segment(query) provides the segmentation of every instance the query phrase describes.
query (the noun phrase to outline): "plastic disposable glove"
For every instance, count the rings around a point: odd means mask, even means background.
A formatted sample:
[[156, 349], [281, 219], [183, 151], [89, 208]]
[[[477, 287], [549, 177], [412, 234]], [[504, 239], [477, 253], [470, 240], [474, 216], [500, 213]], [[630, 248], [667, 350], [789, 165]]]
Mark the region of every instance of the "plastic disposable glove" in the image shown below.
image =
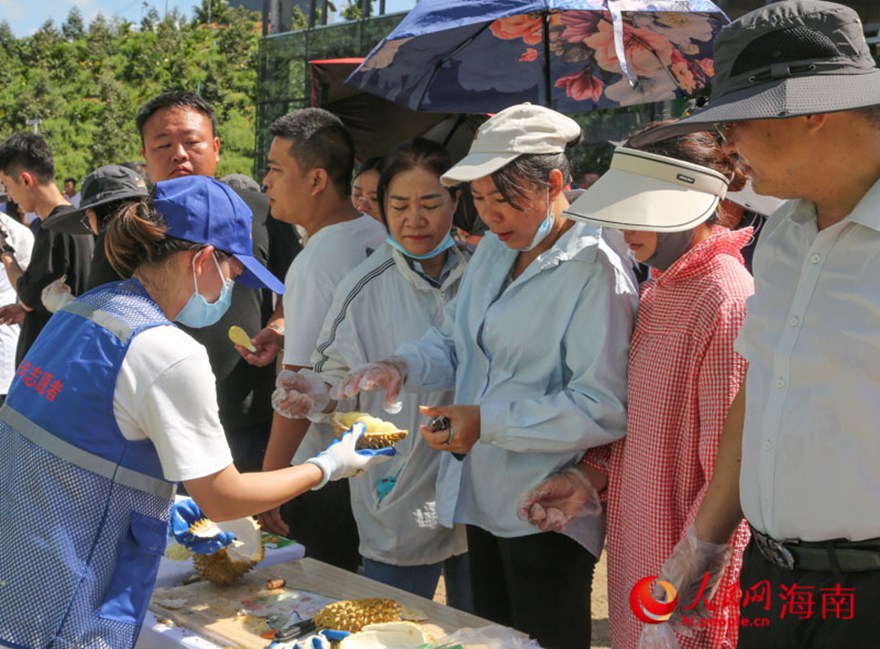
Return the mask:
[[320, 489], [330, 480], [337, 480], [354, 476], [378, 463], [385, 461], [397, 453], [393, 447], [377, 449], [366, 449], [356, 450], [355, 445], [366, 429], [365, 425], [361, 423], [355, 423], [350, 430], [344, 433], [340, 439], [334, 441], [323, 451], [316, 456], [306, 461], [320, 467], [324, 475], [323, 480], [313, 489]]
[[400, 357], [393, 356], [374, 362], [365, 364], [353, 369], [339, 384], [331, 394], [334, 399], [345, 399], [354, 397], [361, 391], [386, 390], [384, 410], [391, 414], [397, 414], [402, 408], [402, 402], [398, 401], [398, 397], [402, 388], [406, 375], [406, 362]]
[[46, 309], [52, 313], [56, 312], [71, 302], [75, 299], [71, 293], [71, 288], [64, 283], [66, 276], [53, 281], [42, 290], [41, 296], [41, 300]]
[[185, 499], [174, 503], [171, 514], [171, 520], [172, 532], [177, 542], [186, 547], [192, 552], [200, 554], [212, 554], [231, 543], [236, 538], [232, 532], [221, 532], [211, 537], [196, 536], [189, 531], [194, 522], [207, 517], [192, 499]]
[[680, 649], [680, 644], [675, 633], [669, 623], [651, 624], [646, 623], [643, 627], [638, 642], [637, 649]]
[[326, 408], [330, 401], [329, 388], [319, 374], [309, 369], [303, 369], [297, 372], [285, 369], [278, 374], [276, 381], [276, 389], [272, 395], [272, 405], [276, 412], [287, 418], [296, 418], [309, 417], [320, 413]]
[[[673, 630], [684, 637], [692, 635], [695, 627], [682, 624], [682, 615], [697, 618], [706, 618], [711, 616], [707, 604], [715, 594], [730, 558], [731, 550], [728, 544], [717, 544], [701, 540], [697, 536], [694, 525], [690, 525], [685, 531], [685, 536], [677, 544], [661, 569], [659, 578], [668, 582], [676, 588], [678, 603], [668, 622], [650, 626], [663, 627], [650, 632], [644, 628], [638, 649], [663, 649], [678, 646], [670, 643], [668, 638]], [[663, 588], [655, 587], [655, 594], [660, 602], [664, 599]]]
[[575, 518], [598, 515], [602, 513], [602, 506], [597, 492], [586, 475], [574, 466], [548, 477], [536, 486], [528, 490], [522, 495], [517, 511], [518, 517], [545, 531], [561, 532]]

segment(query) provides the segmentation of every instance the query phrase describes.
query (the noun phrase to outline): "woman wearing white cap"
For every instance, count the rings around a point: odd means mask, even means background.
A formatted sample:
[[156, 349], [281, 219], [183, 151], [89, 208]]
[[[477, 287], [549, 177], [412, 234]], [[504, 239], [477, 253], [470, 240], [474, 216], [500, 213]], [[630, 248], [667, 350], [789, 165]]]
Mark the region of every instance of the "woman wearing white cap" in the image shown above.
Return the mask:
[[442, 525], [467, 524], [475, 613], [528, 633], [547, 649], [580, 649], [589, 642], [591, 578], [604, 538], [602, 517], [593, 517], [585, 547], [561, 534], [543, 533], [517, 517], [517, 504], [523, 490], [555, 471], [576, 464], [588, 448], [609, 443], [624, 436], [625, 367], [637, 302], [633, 281], [622, 259], [603, 239], [598, 228], [563, 218], [568, 203], [563, 190], [570, 177], [566, 151], [582, 137], [578, 123], [549, 109], [524, 103], [500, 112], [481, 126], [467, 156], [442, 177], [447, 185], [469, 182], [477, 210], [491, 231], [482, 240], [465, 273], [457, 298], [448, 306], [443, 325], [430, 330], [421, 340], [402, 345], [394, 356], [353, 371], [340, 385], [341, 396], [352, 396], [361, 390], [386, 389], [386, 404], [391, 405], [402, 387], [409, 391], [455, 389], [455, 406], [423, 408], [424, 415], [449, 418], [450, 428], [434, 432], [423, 427], [422, 434], [433, 449], [443, 452], [437, 487], [437, 512]]
[[0, 412], [0, 585], [0, 645], [18, 647], [62, 646], [119, 649], [133, 647], [142, 624], [171, 526], [180, 540], [195, 551], [210, 553], [232, 542], [231, 532], [204, 539], [189, 533], [189, 525], [203, 515], [191, 500], [173, 506], [176, 483], [181, 481], [206, 514], [218, 522], [260, 512], [330, 480], [344, 478], [378, 461], [354, 449], [356, 433], [300, 466], [264, 473], [240, 474], [235, 467], [220, 422], [212, 372], [205, 349], [172, 322], [198, 328], [214, 324], [228, 308], [234, 281], [283, 293], [283, 284], [252, 256], [250, 210], [228, 186], [206, 176], [189, 176], [158, 183], [152, 196], [121, 211], [107, 229], [107, 254], [116, 271], [128, 279], [96, 288], [62, 308], [51, 319], [25, 357]]
[[[752, 229], [733, 230], [743, 212], [723, 199], [728, 188], [736, 192], [746, 183], [735, 162], [708, 133], [693, 133], [637, 149], [617, 148], [609, 171], [568, 209], [567, 216], [622, 229], [635, 259], [651, 267], [651, 278], [642, 285], [640, 307], [629, 360], [627, 437], [612, 445], [608, 472], [608, 582], [612, 647], [636, 648], [643, 626], [648, 634], [670, 633], [668, 625], [643, 624], [630, 609], [630, 593], [639, 581], [654, 574], [672, 580], [660, 570], [677, 542], [691, 542], [692, 524], [712, 474], [724, 419], [745, 373], [746, 362], [734, 351], [734, 342], [745, 315], [745, 300], [755, 289], [740, 251], [751, 239]], [[741, 554], [748, 540], [748, 527], [743, 523], [730, 542], [734, 560], [719, 582], [708, 584], [703, 596], [710, 601], [715, 586], [721, 587], [710, 612], [700, 608], [683, 612], [697, 619], [695, 627], [678, 638], [689, 649], [735, 646], [739, 621], [739, 600], [730, 593], [737, 584]], [[591, 495], [589, 484], [561, 475], [544, 482], [530, 501], [542, 505], [533, 521], [543, 529], [563, 529], [578, 503]], [[604, 471], [591, 452], [580, 469], [586, 472], [587, 464]], [[715, 547], [718, 562], [726, 559], [729, 546]], [[548, 522], [546, 511], [553, 511], [553, 520]], [[678, 602], [685, 609], [694, 602]], [[712, 622], [700, 623], [701, 615]]]

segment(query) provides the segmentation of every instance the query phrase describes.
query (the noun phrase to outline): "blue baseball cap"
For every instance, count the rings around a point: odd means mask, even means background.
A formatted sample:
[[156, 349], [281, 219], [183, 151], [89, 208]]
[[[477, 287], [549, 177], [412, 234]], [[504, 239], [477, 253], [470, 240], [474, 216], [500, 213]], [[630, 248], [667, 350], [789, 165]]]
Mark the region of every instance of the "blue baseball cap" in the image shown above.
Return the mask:
[[253, 256], [252, 229], [252, 213], [250, 209], [232, 188], [208, 176], [191, 175], [159, 182], [154, 187], [153, 206], [163, 217], [168, 230], [166, 235], [196, 243], [209, 244], [220, 250], [233, 256], [244, 266], [244, 271], [234, 280], [252, 288], [267, 288], [280, 295], [284, 293], [284, 284]]

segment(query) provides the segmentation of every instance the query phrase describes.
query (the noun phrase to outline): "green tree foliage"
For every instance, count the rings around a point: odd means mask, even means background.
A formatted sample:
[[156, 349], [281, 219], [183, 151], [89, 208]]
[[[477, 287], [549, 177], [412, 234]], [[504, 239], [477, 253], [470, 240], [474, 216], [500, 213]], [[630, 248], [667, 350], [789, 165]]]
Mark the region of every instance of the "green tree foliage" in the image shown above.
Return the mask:
[[69, 12], [65, 21], [62, 25], [62, 32], [65, 38], [72, 41], [82, 37], [85, 33], [85, 26], [82, 13], [78, 7], [74, 6]]
[[[341, 15], [347, 20], [353, 21], [372, 16], [372, 2], [367, 2], [365, 6], [363, 0], [349, 0], [341, 11]], [[366, 8], [366, 12], [364, 12], [364, 7]]]
[[194, 21], [195, 24], [203, 24], [228, 25], [231, 19], [232, 9], [226, 0], [202, 0], [201, 5], [194, 9], [195, 16]]
[[[309, 23], [308, 18], [302, 10], [299, 5], [295, 5], [291, 17], [291, 31], [308, 29]], [[0, 23], [0, 29], [2, 29], [2, 23]]]
[[[225, 0], [204, 0], [190, 20], [175, 9], [163, 17], [152, 6], [146, 6], [139, 24], [98, 15], [86, 26], [79, 8], [72, 8], [59, 29], [50, 19], [29, 37], [16, 38], [5, 20], [0, 23], [0, 141], [16, 131], [31, 131], [27, 119], [40, 118], [39, 130], [52, 145], [58, 179], [70, 176], [81, 179], [97, 166], [140, 159], [141, 143], [133, 121], [140, 104], [167, 90], [182, 89], [198, 92], [215, 106], [222, 143], [219, 174], [253, 172], [256, 61], [261, 28], [258, 14], [231, 8]], [[210, 5], [211, 21], [207, 20]]]

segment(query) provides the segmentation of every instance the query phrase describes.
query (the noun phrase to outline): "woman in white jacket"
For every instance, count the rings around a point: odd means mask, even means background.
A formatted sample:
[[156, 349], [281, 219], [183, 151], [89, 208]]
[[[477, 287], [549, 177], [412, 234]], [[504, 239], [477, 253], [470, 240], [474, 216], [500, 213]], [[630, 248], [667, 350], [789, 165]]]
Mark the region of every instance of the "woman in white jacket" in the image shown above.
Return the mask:
[[452, 160], [441, 145], [418, 137], [398, 147], [385, 158], [378, 188], [379, 208], [390, 235], [384, 245], [350, 273], [337, 288], [313, 358], [314, 371], [282, 372], [278, 380], [279, 389], [273, 399], [277, 411], [286, 416], [306, 416], [316, 422], [324, 422], [327, 412], [356, 409], [380, 415], [412, 433], [396, 444], [396, 458], [350, 481], [352, 506], [360, 537], [360, 551], [368, 577], [432, 599], [442, 568], [446, 568], [447, 598], [452, 607], [470, 609], [465, 533], [461, 526], [443, 527], [438, 520], [435, 504], [435, 484], [441, 459], [416, 432], [423, 421], [418, 409], [419, 404], [443, 405], [452, 403], [452, 390], [405, 394], [399, 413], [383, 414], [383, 396], [364, 392], [358, 401], [332, 402], [329, 389], [352, 369], [391, 354], [402, 342], [419, 337], [432, 327], [442, 323], [444, 308], [456, 293], [467, 259], [466, 252], [456, 246], [450, 234], [459, 192], [441, 186], [440, 176], [452, 166]]

